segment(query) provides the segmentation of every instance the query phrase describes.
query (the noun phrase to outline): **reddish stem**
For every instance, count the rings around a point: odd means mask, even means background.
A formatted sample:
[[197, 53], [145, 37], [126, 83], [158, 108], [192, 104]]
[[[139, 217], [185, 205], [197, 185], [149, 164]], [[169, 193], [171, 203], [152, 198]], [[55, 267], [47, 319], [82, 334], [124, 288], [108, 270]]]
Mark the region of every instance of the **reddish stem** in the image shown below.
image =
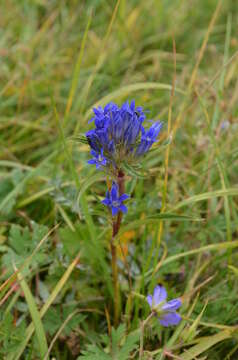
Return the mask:
[[[116, 219], [113, 223], [112, 235], [111, 244], [112, 266], [112, 272], [114, 287], [114, 323], [116, 327], [118, 324], [119, 315], [120, 307], [120, 295], [118, 277], [117, 256], [117, 247], [114, 242], [115, 237], [118, 233], [119, 231], [122, 218], [122, 213], [123, 212], [119, 211]], [[124, 174], [122, 170], [119, 170], [118, 173], [117, 180], [119, 191], [119, 196], [121, 196], [125, 191], [125, 181]]]

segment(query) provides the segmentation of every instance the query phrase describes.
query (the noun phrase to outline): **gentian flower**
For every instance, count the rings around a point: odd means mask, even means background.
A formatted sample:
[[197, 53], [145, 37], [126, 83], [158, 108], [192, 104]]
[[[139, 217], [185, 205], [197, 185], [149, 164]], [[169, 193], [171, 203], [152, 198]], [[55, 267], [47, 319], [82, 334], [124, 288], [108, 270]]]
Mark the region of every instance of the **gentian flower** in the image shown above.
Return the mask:
[[[143, 126], [146, 117], [141, 106], [136, 108], [134, 100], [130, 103], [126, 102], [120, 107], [112, 102], [103, 107], [93, 108], [94, 116], [89, 122], [94, 122], [95, 127], [86, 133], [87, 141], [91, 148], [93, 157], [95, 158], [89, 161], [90, 164], [96, 164], [96, 167], [106, 166], [112, 170], [120, 168], [123, 161], [129, 162], [133, 164], [137, 161], [139, 157], [145, 155], [156, 141], [162, 127], [161, 122], [155, 122], [147, 131]], [[101, 162], [102, 156], [104, 160]]]
[[144, 127], [142, 127], [141, 132], [142, 130], [141, 141], [137, 148], [136, 153], [138, 155], [142, 155], [146, 153], [151, 147], [153, 144], [153, 143], [157, 142], [157, 137], [162, 127], [162, 123], [157, 122], [155, 123], [154, 123], [148, 131], [145, 131]]
[[127, 207], [122, 203], [130, 197], [126, 194], [122, 194], [124, 195], [119, 196], [118, 191], [118, 186], [114, 181], [112, 185], [111, 191], [107, 191], [106, 196], [106, 197], [102, 202], [102, 203], [110, 208], [113, 216], [118, 215], [116, 214], [120, 211], [124, 213], [128, 212], [127, 211]]
[[103, 149], [101, 149], [100, 153], [96, 152], [95, 150], [91, 150], [91, 154], [93, 157], [93, 159], [91, 159], [87, 162], [90, 164], [94, 164], [96, 165], [96, 169], [100, 169], [102, 166], [106, 166], [107, 162], [107, 161], [103, 154]]
[[181, 321], [181, 317], [176, 311], [182, 304], [180, 299], [174, 299], [167, 302], [166, 303], [167, 294], [166, 289], [162, 286], [159, 285], [155, 287], [153, 295], [148, 295], [147, 298], [147, 302], [148, 302], [151, 309], [155, 314], [158, 318], [159, 321], [161, 325], [167, 327], [171, 325], [176, 325]]

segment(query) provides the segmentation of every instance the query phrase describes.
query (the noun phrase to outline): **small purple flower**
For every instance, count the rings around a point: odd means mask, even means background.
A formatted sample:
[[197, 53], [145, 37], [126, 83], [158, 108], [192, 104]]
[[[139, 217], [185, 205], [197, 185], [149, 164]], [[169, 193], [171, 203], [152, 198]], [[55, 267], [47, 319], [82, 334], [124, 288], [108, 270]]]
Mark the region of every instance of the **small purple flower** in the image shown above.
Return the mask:
[[127, 211], [127, 207], [122, 203], [130, 197], [126, 194], [122, 194], [124, 195], [119, 196], [118, 191], [118, 186], [114, 181], [112, 185], [111, 191], [107, 191], [106, 196], [106, 197], [102, 202], [102, 203], [110, 208], [112, 212], [113, 217], [114, 216], [120, 211], [124, 213], [128, 212]]
[[166, 303], [167, 294], [166, 289], [162, 286], [159, 285], [155, 287], [153, 295], [148, 295], [147, 298], [147, 302], [148, 302], [151, 309], [156, 315], [161, 325], [167, 327], [171, 325], [176, 325], [181, 321], [181, 317], [176, 311], [182, 304], [180, 299], [174, 299], [167, 302]]
[[96, 165], [96, 169], [100, 169], [102, 166], [106, 166], [107, 165], [107, 161], [103, 154], [103, 150], [102, 148], [100, 153], [99, 153], [94, 150], [91, 150], [91, 154], [93, 157], [93, 159], [91, 159], [87, 162], [90, 164], [94, 164]]

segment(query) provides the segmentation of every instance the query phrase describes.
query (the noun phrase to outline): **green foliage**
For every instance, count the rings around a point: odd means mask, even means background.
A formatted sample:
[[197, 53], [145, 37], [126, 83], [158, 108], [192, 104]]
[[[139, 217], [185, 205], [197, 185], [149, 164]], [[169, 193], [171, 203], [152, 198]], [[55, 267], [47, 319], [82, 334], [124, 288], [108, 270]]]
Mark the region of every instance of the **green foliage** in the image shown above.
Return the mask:
[[[4, 203], [4, 199], [10, 194], [8, 193], [12, 193], [13, 189], [22, 181], [24, 176], [23, 172], [19, 169], [16, 169], [12, 170], [8, 177], [5, 179], [0, 179], [0, 204]], [[17, 197], [19, 195], [24, 192], [24, 187], [19, 187], [19, 191], [15, 193], [14, 192], [12, 196], [8, 198], [8, 200], [2, 208], [2, 211], [4, 215], [9, 215], [13, 209], [16, 203]]]
[[121, 324], [117, 329], [112, 328], [111, 337], [103, 335], [102, 340], [104, 345], [103, 349], [96, 345], [89, 345], [86, 351], [83, 351], [83, 355], [78, 357], [78, 359], [87, 360], [94, 360], [92, 359], [101, 360], [106, 360], [110, 359], [117, 360], [128, 360], [132, 352], [137, 346], [139, 338], [139, 333], [135, 332], [128, 335], [126, 334], [126, 330], [125, 325]]
[[14, 320], [13, 316], [9, 313], [8, 312], [0, 322], [0, 341], [1, 345], [0, 350], [0, 354], [1, 354], [3, 358], [5, 354], [10, 354], [14, 352], [22, 342], [25, 336], [26, 324], [23, 318], [17, 326], [14, 324]]
[[[18, 225], [12, 225], [10, 229], [9, 236], [9, 246], [5, 249], [5, 253], [2, 257], [2, 265], [6, 267], [10, 271], [12, 266], [13, 267], [15, 266], [20, 267], [31, 254], [38, 244], [48, 232], [48, 228], [46, 226], [37, 224], [32, 221], [32, 231], [27, 227], [22, 228]], [[30, 272], [29, 265], [32, 270], [39, 268], [38, 267], [48, 263], [50, 258], [47, 255], [47, 251], [48, 247], [45, 243], [42, 248], [39, 250], [30, 263], [24, 270]]]
[[45, 356], [47, 353], [48, 349], [46, 336], [39, 312], [37, 308], [35, 300], [28, 286], [21, 273], [19, 271], [17, 275], [17, 276], [22, 290], [24, 294], [25, 299], [28, 306], [29, 310], [35, 329], [41, 358]]
[[[48, 311], [44, 319], [44, 323], [45, 331], [49, 333], [51, 336], [55, 334], [59, 329], [62, 324], [67, 318], [67, 317], [75, 311], [76, 307], [71, 305], [66, 306], [62, 309], [59, 305], [57, 306], [51, 307]], [[75, 314], [72, 318], [66, 325], [63, 330], [62, 335], [69, 336], [72, 331], [78, 328], [80, 324], [85, 318], [86, 317], [81, 314]]]
[[[235, 1], [200, 0], [186, 1], [174, 0], [122, 1], [12, 1], [5, 1], [1, 17], [0, 58], [1, 77], [0, 126], [0, 358], [8, 360], [39, 360], [41, 342], [46, 338], [50, 359], [139, 359], [141, 323], [150, 313], [145, 297], [159, 282], [167, 288], [169, 298], [182, 297], [182, 321], [177, 328], [162, 329], [155, 317], [144, 329], [143, 360], [174, 358], [189, 359], [196, 358], [218, 360], [237, 359], [238, 290], [237, 261], [238, 192], [237, 187], [238, 162], [237, 135], [237, 6]], [[85, 133], [91, 126], [92, 107], [114, 101], [120, 104], [128, 98], [148, 111], [148, 118], [163, 121], [162, 137], [141, 164], [126, 164], [126, 192], [132, 196], [128, 202], [128, 213], [122, 220], [120, 231], [115, 240], [117, 246], [121, 305], [119, 327], [113, 328], [113, 289], [110, 252], [111, 218], [101, 202], [106, 192], [106, 176], [86, 163], [90, 156]], [[28, 299], [23, 292], [15, 268], [19, 269], [28, 287]], [[173, 37], [176, 45], [176, 77], [174, 71]]]

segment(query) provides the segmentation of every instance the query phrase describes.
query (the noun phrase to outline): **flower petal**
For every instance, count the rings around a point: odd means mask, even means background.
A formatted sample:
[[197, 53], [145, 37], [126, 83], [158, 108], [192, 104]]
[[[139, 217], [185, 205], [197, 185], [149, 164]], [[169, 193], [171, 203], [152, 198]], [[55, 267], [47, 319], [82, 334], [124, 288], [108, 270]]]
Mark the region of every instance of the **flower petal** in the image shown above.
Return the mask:
[[127, 207], [123, 204], [122, 203], [119, 207], [119, 208], [123, 213], [127, 213], [128, 211]]
[[155, 287], [153, 295], [153, 298], [155, 306], [159, 305], [162, 301], [165, 301], [167, 297], [167, 293], [165, 288], [162, 286], [159, 285]]
[[96, 151], [92, 150], [90, 151], [92, 152], [90, 152], [93, 157], [97, 157], [98, 155], [98, 153]]
[[118, 195], [118, 187], [116, 183], [113, 183], [112, 186], [111, 191], [111, 195], [112, 201], [116, 201], [118, 198], [117, 193]]
[[111, 203], [109, 199], [106, 198], [100, 202], [103, 202], [101, 203], [107, 206], [110, 206]]
[[135, 99], [131, 100], [130, 109], [133, 111], [135, 111], [135, 100], [133, 100]]
[[162, 310], [164, 311], [168, 311], [168, 312], [177, 310], [182, 304], [181, 300], [179, 299], [175, 299], [171, 300], [166, 303], [162, 306]]
[[96, 160], [94, 159], [90, 159], [89, 161], [88, 159], [88, 164], [96, 164]]
[[174, 312], [172, 312], [164, 315], [159, 318], [160, 324], [166, 327], [172, 325], [176, 325], [181, 321], [181, 317], [178, 313]]
[[124, 201], [128, 199], [129, 197], [130, 199], [130, 196], [126, 194], [124, 194], [119, 197], [119, 201]]
[[118, 213], [119, 209], [113, 206], [112, 207], [112, 215], [114, 216]]
[[146, 298], [148, 303], [151, 308], [152, 308], [153, 299], [152, 295], [148, 295]]

